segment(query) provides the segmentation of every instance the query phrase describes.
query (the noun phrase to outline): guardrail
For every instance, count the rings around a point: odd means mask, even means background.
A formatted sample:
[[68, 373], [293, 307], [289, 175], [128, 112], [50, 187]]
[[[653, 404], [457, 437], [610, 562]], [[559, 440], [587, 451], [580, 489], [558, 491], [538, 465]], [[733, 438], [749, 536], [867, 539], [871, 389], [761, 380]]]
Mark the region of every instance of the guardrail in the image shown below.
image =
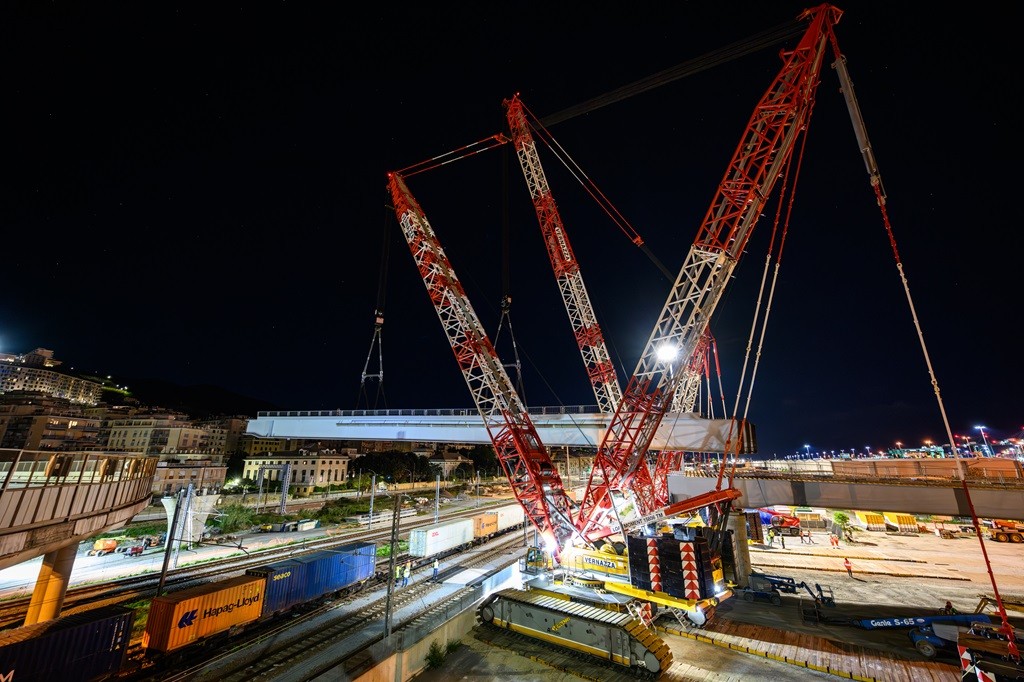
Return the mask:
[[[839, 461], [836, 469], [829, 460], [792, 465], [775, 461], [761, 462], [748, 462], [745, 466], [736, 468], [734, 472], [727, 466], [726, 474], [741, 478], [778, 479], [809, 481], [830, 481], [837, 482], [920, 485], [958, 487], [962, 484], [955, 460], [873, 460]], [[974, 486], [1024, 488], [1024, 476], [1016, 462], [989, 458], [963, 461], [968, 482]], [[696, 477], [713, 477], [718, 475], [718, 465], [687, 465], [683, 471], [684, 475]]]
[[[438, 416], [479, 417], [479, 412], [474, 408], [428, 408], [422, 409], [349, 410], [309, 410], [287, 411], [257, 411], [257, 418], [270, 417], [379, 417], [420, 416]], [[580, 414], [601, 414], [597, 405], [580, 405], [578, 406], [561, 406], [533, 407], [527, 409], [530, 415]]]

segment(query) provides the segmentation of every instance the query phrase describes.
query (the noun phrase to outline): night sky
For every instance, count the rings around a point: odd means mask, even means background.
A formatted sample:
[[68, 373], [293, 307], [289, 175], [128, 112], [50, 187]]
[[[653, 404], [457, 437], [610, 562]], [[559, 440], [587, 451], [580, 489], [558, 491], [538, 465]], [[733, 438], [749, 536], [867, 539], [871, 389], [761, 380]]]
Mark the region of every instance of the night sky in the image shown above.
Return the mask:
[[[384, 395], [377, 408], [472, 407], [471, 398], [388, 206], [385, 174], [507, 130], [502, 101], [516, 93], [540, 119], [791, 21], [808, 5], [793, 2], [661, 3], [389, 4], [342, 12], [336, 3], [256, 3], [210, 11], [215, 3], [13, 4], [2, 10], [4, 178], [1, 184], [0, 351], [18, 353], [45, 346], [77, 371], [218, 386], [288, 409], [360, 408], [360, 378], [373, 339], [374, 307], [383, 302]], [[1020, 312], [1019, 137], [1017, 29], [1007, 2], [979, 11], [949, 11], [917, 3], [851, 2], [837, 28], [887, 192], [889, 215], [953, 433], [1009, 438], [1023, 429]], [[777, 289], [749, 411], [764, 456], [910, 445], [947, 441], [928, 368], [834, 72], [824, 67]], [[552, 134], [674, 274], [686, 255], [755, 104], [779, 69], [778, 49], [796, 44], [790, 40], [550, 126]], [[507, 146], [408, 179], [484, 323], [495, 334], [507, 263], [513, 330], [524, 369], [528, 405], [594, 404], [547, 259], [519, 166]], [[546, 148], [541, 159], [624, 385], [665, 301], [670, 283], [605, 215]], [[729, 408], [734, 403], [771, 226], [771, 214], [761, 221], [712, 324]], [[503, 261], [503, 224], [508, 221], [510, 257]], [[507, 329], [497, 347], [508, 354]]]

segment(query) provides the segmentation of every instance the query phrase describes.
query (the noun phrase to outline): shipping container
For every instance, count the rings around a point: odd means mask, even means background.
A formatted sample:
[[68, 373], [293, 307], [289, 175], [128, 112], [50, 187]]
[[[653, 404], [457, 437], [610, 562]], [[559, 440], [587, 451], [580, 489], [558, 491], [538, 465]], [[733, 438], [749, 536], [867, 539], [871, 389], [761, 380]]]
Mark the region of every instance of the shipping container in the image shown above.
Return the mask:
[[260, 618], [265, 596], [265, 579], [260, 576], [244, 575], [157, 597], [152, 600], [146, 627], [142, 641], [143, 647], [149, 650], [165, 653], [173, 651], [203, 639], [255, 621]]
[[474, 539], [474, 523], [473, 518], [441, 523], [412, 530], [410, 534], [409, 549], [409, 555], [416, 557], [427, 557], [465, 545], [471, 544]]
[[319, 527], [319, 521], [315, 519], [311, 519], [307, 520], [299, 520], [296, 525], [296, 530], [301, 531], [305, 531], [315, 529]]
[[312, 601], [332, 593], [353, 588], [374, 575], [376, 567], [376, 545], [371, 542], [357, 542], [341, 546], [333, 550], [326, 550], [299, 557], [294, 560], [304, 563], [306, 568], [302, 598], [304, 602]]
[[484, 512], [473, 516], [474, 532], [474, 538], [480, 540], [488, 538], [495, 534], [498, 530], [498, 516], [496, 512]]
[[305, 601], [307, 564], [292, 559], [282, 561], [248, 569], [245, 574], [263, 578], [266, 582], [263, 608], [261, 614], [265, 618], [290, 610], [296, 605]]
[[134, 610], [119, 606], [108, 606], [11, 630], [0, 631], [0, 679], [15, 682], [85, 682], [117, 673], [123, 665], [135, 618]]
[[522, 505], [517, 503], [501, 507], [496, 510], [498, 521], [498, 532], [502, 532], [521, 525], [525, 522], [525, 511]]

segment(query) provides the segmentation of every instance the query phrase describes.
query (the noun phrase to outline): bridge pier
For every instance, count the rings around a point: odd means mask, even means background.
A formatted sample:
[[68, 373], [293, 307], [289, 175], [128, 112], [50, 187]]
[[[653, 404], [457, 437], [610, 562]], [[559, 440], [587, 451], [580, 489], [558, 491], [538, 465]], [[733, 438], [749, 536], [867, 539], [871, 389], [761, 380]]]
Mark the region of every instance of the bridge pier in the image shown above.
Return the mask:
[[751, 569], [751, 562], [748, 543], [748, 536], [746, 528], [747, 519], [742, 509], [733, 509], [728, 518], [727, 529], [732, 531], [733, 553], [735, 563], [736, 577], [737, 584], [741, 587], [746, 587]]
[[79, 546], [75, 543], [44, 554], [36, 583], [24, 622], [25, 626], [59, 617]]

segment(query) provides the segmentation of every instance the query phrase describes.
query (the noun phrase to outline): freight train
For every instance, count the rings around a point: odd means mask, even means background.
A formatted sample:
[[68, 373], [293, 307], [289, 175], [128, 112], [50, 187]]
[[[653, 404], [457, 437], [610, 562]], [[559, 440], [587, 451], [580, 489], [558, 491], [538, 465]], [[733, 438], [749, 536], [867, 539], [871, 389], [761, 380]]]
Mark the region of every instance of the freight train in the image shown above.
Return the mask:
[[[196, 646], [241, 632], [244, 628], [327, 598], [356, 592], [375, 579], [384, 578], [376, 574], [376, 544], [371, 542], [354, 542], [329, 551], [317, 552], [248, 569], [244, 575], [220, 580], [153, 598], [141, 644], [152, 664], [169, 664], [188, 654]], [[0, 633], [0, 680], [12, 682], [91, 682], [109, 678], [142, 664], [126, 660], [136, 613], [131, 609], [119, 606], [102, 608]]]
[[409, 555], [417, 559], [422, 559], [447, 554], [462, 548], [485, 542], [489, 539], [523, 526], [525, 522], [525, 511], [520, 504], [516, 503], [479, 513], [469, 518], [439, 523], [415, 529], [410, 532]]
[[[200, 645], [238, 633], [253, 625], [334, 596], [355, 593], [371, 583], [386, 580], [386, 574], [376, 572], [376, 543], [356, 541], [333, 550], [317, 552], [248, 569], [244, 575], [216, 581], [152, 599], [141, 644], [151, 664], [169, 664]], [[16, 629], [0, 631], [0, 682], [93, 682], [111, 678], [140, 664], [127, 660], [132, 630], [137, 616], [133, 609], [121, 606], [109, 606]], [[454, 552], [461, 547], [478, 544], [523, 525], [526, 516], [519, 503], [481, 512], [464, 520], [444, 522], [411, 531], [411, 555], [422, 560]]]

